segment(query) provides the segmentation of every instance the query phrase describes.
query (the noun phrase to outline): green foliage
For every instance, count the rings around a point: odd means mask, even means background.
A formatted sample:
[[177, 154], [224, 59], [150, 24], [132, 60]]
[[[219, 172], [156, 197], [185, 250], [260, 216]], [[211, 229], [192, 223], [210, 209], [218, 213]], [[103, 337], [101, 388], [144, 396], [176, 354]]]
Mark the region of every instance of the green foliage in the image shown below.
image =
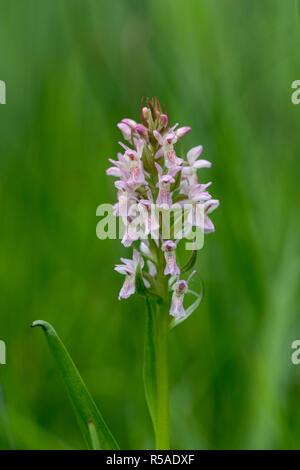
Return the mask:
[[109, 429], [107, 427], [95, 403], [85, 385], [76, 367], [64, 345], [54, 329], [49, 323], [41, 320], [37, 320], [32, 323], [32, 327], [41, 326], [46, 336], [50, 350], [56, 361], [57, 366], [65, 383], [71, 401], [83, 436], [88, 446], [93, 449], [100, 447], [102, 450], [107, 449], [117, 449], [119, 448]]

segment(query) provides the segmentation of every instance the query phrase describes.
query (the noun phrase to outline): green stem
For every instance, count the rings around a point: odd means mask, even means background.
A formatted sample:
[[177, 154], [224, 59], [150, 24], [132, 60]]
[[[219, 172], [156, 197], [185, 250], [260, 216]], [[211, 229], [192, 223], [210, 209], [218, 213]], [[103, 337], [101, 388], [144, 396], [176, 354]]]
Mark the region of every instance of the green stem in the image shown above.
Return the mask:
[[167, 278], [164, 274], [164, 257], [162, 251], [156, 247], [158, 261], [157, 265], [158, 269], [158, 280], [157, 284], [159, 296], [159, 300], [156, 303], [156, 309], [153, 308], [155, 302], [146, 297], [146, 325], [145, 338], [144, 361], [144, 380], [146, 399], [152, 420], [155, 436], [157, 450], [170, 450], [170, 411], [169, 396], [168, 373], [168, 353], [167, 349], [168, 335], [170, 325], [169, 304], [168, 282]]
[[168, 306], [165, 302], [157, 307], [156, 336], [156, 362], [157, 384], [157, 411], [156, 434], [156, 446], [157, 450], [170, 450], [170, 409], [169, 396], [168, 373], [168, 354], [167, 345], [169, 326], [169, 315]]

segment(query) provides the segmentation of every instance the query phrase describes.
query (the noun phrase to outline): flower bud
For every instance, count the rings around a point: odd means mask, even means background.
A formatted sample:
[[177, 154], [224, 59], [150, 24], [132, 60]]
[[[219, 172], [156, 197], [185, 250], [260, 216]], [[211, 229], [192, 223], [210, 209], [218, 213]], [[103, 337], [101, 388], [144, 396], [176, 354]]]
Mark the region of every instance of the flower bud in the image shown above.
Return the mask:
[[165, 114], [161, 114], [159, 117], [159, 124], [161, 128], [167, 128], [169, 125], [169, 119], [167, 115]]

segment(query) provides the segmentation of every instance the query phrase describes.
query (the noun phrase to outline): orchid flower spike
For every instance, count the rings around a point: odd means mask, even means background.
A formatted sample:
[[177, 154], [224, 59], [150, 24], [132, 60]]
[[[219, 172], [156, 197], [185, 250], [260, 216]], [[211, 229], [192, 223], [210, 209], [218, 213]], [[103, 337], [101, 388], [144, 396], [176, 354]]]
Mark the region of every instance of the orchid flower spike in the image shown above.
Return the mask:
[[[141, 105], [140, 122], [127, 118], [121, 120], [117, 125], [127, 144], [120, 142], [123, 151], [118, 153], [116, 159], [109, 159], [112, 166], [106, 170], [107, 175], [117, 178], [115, 185], [117, 192], [117, 201], [114, 206], [114, 214], [122, 219], [125, 229], [123, 233], [122, 244], [126, 247], [134, 246], [132, 259], [121, 258], [122, 264], [115, 265], [115, 270], [126, 277], [119, 294], [119, 299], [125, 299], [135, 293], [137, 272], [141, 275], [144, 283], [143, 289], [137, 281], [137, 292], [157, 298], [164, 296], [164, 305], [168, 304], [168, 309], [171, 316], [177, 317], [186, 315], [183, 304], [185, 294], [188, 290], [188, 283], [194, 272], [185, 280], [180, 279], [181, 272], [177, 264], [176, 255], [179, 239], [186, 238], [186, 232], [174, 228], [174, 216], [172, 220], [173, 227], [166, 239], [163, 235], [163, 218], [161, 209], [157, 214], [156, 208], [165, 208], [170, 215], [176, 204], [185, 211], [186, 204], [190, 208], [187, 219], [190, 226], [197, 226], [206, 234], [213, 232], [215, 228], [209, 217], [210, 213], [219, 206], [219, 201], [212, 198], [208, 189], [211, 183], [198, 182], [198, 169], [210, 168], [211, 162], [199, 158], [203, 150], [201, 144], [192, 148], [180, 159], [176, 154], [176, 144], [192, 129], [187, 126], [170, 125], [170, 118], [167, 109], [163, 109], [156, 98], [147, 101], [147, 105]], [[169, 279], [177, 278], [173, 286], [169, 288]], [[172, 290], [172, 298], [169, 306], [168, 288]]]

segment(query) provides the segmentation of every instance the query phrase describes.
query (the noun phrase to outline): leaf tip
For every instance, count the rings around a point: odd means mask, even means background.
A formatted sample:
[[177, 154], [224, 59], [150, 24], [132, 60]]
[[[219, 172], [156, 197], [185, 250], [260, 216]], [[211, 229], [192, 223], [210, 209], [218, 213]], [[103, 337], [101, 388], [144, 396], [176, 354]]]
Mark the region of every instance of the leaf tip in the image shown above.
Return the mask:
[[37, 326], [41, 326], [44, 331], [44, 332], [49, 334], [50, 335], [56, 335], [56, 333], [54, 329], [51, 324], [45, 321], [41, 320], [37, 320], [33, 322], [32, 321], [31, 328], [33, 328]]
[[33, 321], [30, 326], [32, 327], [30, 328], [33, 328], [37, 326], [45, 327], [44, 326], [45, 322], [41, 320], [35, 320], [37, 321]]

